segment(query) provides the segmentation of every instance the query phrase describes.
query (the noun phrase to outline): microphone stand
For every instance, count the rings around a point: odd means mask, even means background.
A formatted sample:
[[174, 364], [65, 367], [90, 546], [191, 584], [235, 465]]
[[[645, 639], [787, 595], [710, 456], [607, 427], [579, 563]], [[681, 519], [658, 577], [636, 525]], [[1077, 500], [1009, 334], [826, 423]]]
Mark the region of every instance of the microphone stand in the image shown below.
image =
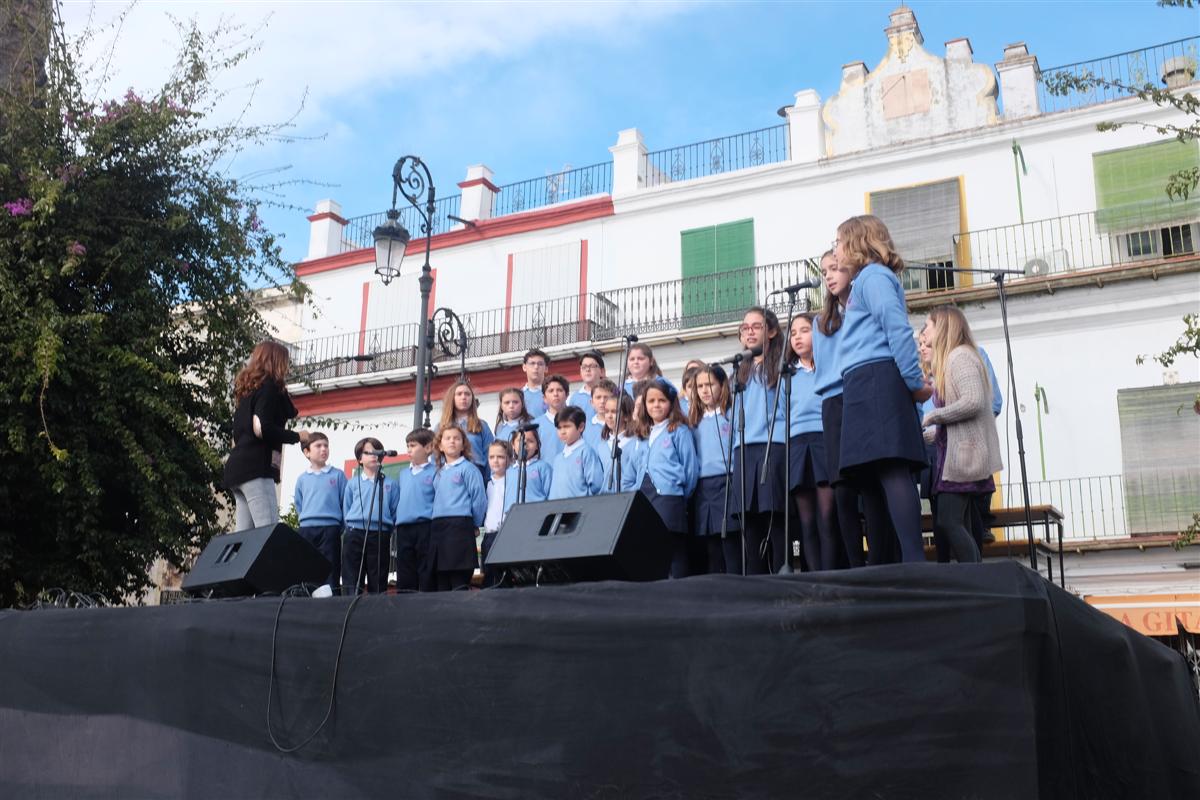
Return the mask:
[[[379, 459], [379, 466], [375, 480], [377, 490], [379, 522], [381, 527], [379, 545], [382, 551], [377, 559], [390, 567], [390, 536], [386, 537], [388, 544], [384, 545], [384, 512], [385, 476], [383, 470], [383, 457]], [[390, 570], [385, 567], [384, 572], [380, 577], [382, 582], [381, 593], [386, 595], [387, 589], [387, 575]], [[369, 540], [370, 529], [365, 534]], [[364, 544], [364, 554], [366, 550], [366, 538]]]
[[[731, 363], [733, 390], [733, 409], [737, 418], [738, 446], [738, 476], [740, 488], [739, 496], [740, 514], [739, 522], [741, 530], [742, 576], [746, 575], [747, 562], [746, 557], [746, 513], [745, 448], [745, 418], [743, 393], [745, 386], [740, 377], [740, 364], [743, 359], [740, 354], [734, 357]], [[729, 481], [726, 481], [725, 513], [722, 523], [722, 539], [727, 536], [728, 501], [729, 495]], [[730, 441], [732, 449], [733, 429], [730, 429]]]
[[[1003, 333], [1005, 342], [1010, 395], [1009, 400], [1013, 414], [1015, 431], [1018, 448], [1020, 478], [1031, 570], [1039, 571], [1034, 538], [1024, 438], [1020, 414], [1020, 404], [1014, 400], [1018, 395], [1015, 384], [1015, 372], [1007, 310], [1007, 297], [1004, 280], [1007, 275], [1025, 276], [1024, 270], [989, 270], [954, 267], [936, 267], [927, 264], [906, 262], [905, 269], [913, 268], [927, 272], [959, 272], [973, 274], [989, 275], [997, 287]], [[1063, 551], [1059, 541], [1059, 566], [1060, 584], [1065, 588], [1065, 576], [1063, 572]]]
[[518, 477], [516, 497], [517, 504], [524, 504], [526, 496], [527, 472], [525, 431], [518, 431], [519, 435], [518, 454]]
[[[784, 488], [784, 524], [785, 558], [784, 565], [779, 565], [777, 570], [781, 572], [787, 563], [786, 552], [791, 543], [790, 534], [790, 459], [791, 443], [790, 438], [792, 377], [794, 372], [787, 360], [789, 345], [785, 342], [779, 353], [779, 375], [785, 382], [783, 394], [786, 394]], [[774, 426], [777, 417], [780, 394], [777, 385], [767, 428], [767, 442], [760, 484], [766, 484], [771, 452]], [[789, 337], [794, 316], [797, 290], [785, 289], [788, 294], [788, 309], [787, 324], [780, 334]], [[768, 532], [768, 548], [770, 536]]]
[[628, 356], [631, 344], [637, 337], [627, 335], [623, 337], [623, 343], [620, 379], [618, 386], [617, 406], [615, 424], [611, 449], [612, 467], [608, 480], [608, 490], [613, 491], [615, 481], [615, 493], [621, 492], [622, 473], [620, 437], [623, 429], [622, 397], [625, 392]]

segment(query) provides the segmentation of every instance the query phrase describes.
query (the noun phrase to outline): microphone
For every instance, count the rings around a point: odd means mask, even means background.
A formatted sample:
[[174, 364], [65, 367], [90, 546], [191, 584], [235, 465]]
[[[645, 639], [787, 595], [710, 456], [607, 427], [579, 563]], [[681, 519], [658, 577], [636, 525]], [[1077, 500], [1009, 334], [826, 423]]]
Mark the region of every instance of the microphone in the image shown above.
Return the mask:
[[539, 429], [538, 424], [534, 422], [531, 422], [520, 425], [516, 430], [518, 432], [524, 432], [535, 431]]
[[630, 334], [623, 337], [627, 342], [634, 343], [638, 342], [638, 336], [636, 335]]
[[820, 287], [821, 282], [816, 280], [810, 280], [788, 286], [771, 292], [769, 296], [785, 293], [791, 294], [802, 290]]
[[370, 362], [374, 360], [376, 356], [369, 354], [360, 354], [356, 355], [348, 356], [348, 360], [354, 362]]
[[364, 450], [363, 455], [373, 455], [381, 459], [387, 457], [394, 457], [398, 456], [398, 452], [395, 450]]
[[735, 355], [717, 362], [715, 365], [738, 362], [744, 360], [752, 359], [762, 354], [763, 348], [760, 344], [754, 347], [745, 349]]

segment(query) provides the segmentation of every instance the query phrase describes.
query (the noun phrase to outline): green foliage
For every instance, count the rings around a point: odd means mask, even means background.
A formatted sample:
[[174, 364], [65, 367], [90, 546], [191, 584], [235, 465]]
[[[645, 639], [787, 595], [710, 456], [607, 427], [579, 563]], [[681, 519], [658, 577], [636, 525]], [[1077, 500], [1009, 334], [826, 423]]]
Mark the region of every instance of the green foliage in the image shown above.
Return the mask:
[[215, 77], [239, 63], [248, 52], [221, 44], [229, 31], [203, 33], [192, 24], [180, 24], [182, 44], [176, 65], [160, 90], [145, 98], [130, 91], [120, 98], [98, 102], [78, 68], [80, 44], [65, 41], [59, 25], [51, 38], [46, 81], [36, 97], [0, 94], [0, 362], [0, 590], [0, 607], [25, 602], [52, 586], [117, 598], [145, 587], [148, 567], [158, 555], [178, 565], [220, 529], [218, 489], [223, 451], [227, 449], [232, 377], [264, 332], [249, 289], [292, 276], [272, 236], [259, 222], [255, 195], [214, 165], [238, 149], [277, 134], [280, 125], [258, 129], [209, 122], [220, 94], [213, 89]]
[[280, 521], [297, 531], [300, 527], [299, 514], [294, 504], [294, 502], [289, 508], [288, 512], [280, 516]]
[[1180, 532], [1176, 540], [1172, 543], [1172, 547], [1178, 551], [1197, 542], [1200, 538], [1200, 513], [1195, 513], [1189, 526]]

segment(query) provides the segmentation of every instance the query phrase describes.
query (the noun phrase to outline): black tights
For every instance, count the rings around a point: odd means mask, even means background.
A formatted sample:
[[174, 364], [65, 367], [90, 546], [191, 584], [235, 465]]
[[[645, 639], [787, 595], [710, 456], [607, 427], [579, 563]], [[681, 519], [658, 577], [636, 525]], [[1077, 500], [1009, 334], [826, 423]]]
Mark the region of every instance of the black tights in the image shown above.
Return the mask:
[[[879, 462], [871, 466], [870, 471], [865, 471], [861, 480], [865, 506], [869, 509], [872, 501], [884, 503], [889, 518], [899, 542], [902, 562], [924, 562], [925, 557], [920, 527], [920, 499], [907, 463], [897, 460]], [[871, 563], [880, 563], [871, 558]]]
[[974, 501], [973, 495], [950, 492], [940, 492], [938, 497], [935, 521], [935, 532], [947, 542], [955, 557], [959, 563], [975, 563], [981, 560], [979, 549], [968, 527], [970, 516], [971, 506]]
[[798, 489], [794, 495], [799, 523], [800, 537], [806, 566], [809, 571], [836, 569], [838, 564], [838, 549], [842, 547], [835, 514], [835, 493], [833, 487], [822, 485], [812, 489]]
[[[787, 545], [783, 523], [782, 514], [775, 512], [747, 512], [743, 527], [746, 558], [745, 574], [765, 574], [779, 571], [786, 562]], [[770, 541], [767, 547], [768, 536]]]
[[[899, 560], [896, 553], [895, 537], [885, 501], [881, 493], [863, 493], [858, 486], [848, 481], [841, 481], [833, 488], [837, 512], [837, 520], [848, 561], [850, 567], [860, 567], [866, 564], [875, 565], [893, 563]], [[863, 553], [864, 534], [863, 515], [866, 519], [865, 536], [869, 545], [866, 559]], [[861, 498], [863, 509], [860, 515], [859, 502]]]
[[865, 563], [863, 552], [863, 528], [859, 510], [859, 493], [856, 487], [845, 481], [841, 481], [833, 489], [838, 525], [850, 567], [862, 567]]

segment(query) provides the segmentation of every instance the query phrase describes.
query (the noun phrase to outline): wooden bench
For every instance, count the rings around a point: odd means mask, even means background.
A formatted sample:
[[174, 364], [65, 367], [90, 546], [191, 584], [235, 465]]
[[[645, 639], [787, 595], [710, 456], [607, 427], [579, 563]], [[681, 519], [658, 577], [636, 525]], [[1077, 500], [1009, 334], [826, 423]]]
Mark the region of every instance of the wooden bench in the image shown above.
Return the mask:
[[[1035, 529], [1041, 527], [1043, 535], [1042, 541], [1057, 541], [1060, 581], [1060, 585], [1064, 583], [1063, 562], [1063, 552], [1064, 518], [1062, 512], [1053, 505], [1041, 504], [1030, 506], [1030, 518]], [[990, 510], [994, 518], [993, 527], [1006, 530], [1024, 529], [1026, 525], [1025, 510], [1023, 506], [994, 509]], [[1029, 545], [1029, 538], [1007, 539], [984, 545], [983, 557], [1000, 557], [1016, 552], [1027, 552]], [[931, 514], [922, 514], [922, 532], [930, 534], [930, 542], [927, 547], [932, 548], [933, 519]], [[1053, 581], [1053, 567], [1050, 561], [1050, 580]], [[1036, 537], [1034, 541], [1035, 546], [1039, 541]]]

